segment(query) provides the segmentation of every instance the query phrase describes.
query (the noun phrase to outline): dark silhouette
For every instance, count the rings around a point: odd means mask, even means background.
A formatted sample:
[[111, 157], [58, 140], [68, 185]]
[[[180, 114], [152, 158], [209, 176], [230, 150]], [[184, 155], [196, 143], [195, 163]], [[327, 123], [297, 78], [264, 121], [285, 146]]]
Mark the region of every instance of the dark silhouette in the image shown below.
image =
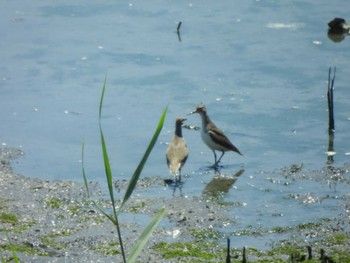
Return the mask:
[[346, 23], [346, 21], [342, 18], [334, 18], [333, 20], [328, 23], [328, 37], [334, 42], [341, 42], [346, 36], [350, 34], [350, 25]]
[[308, 260], [311, 260], [312, 258], [312, 250], [311, 246], [307, 246], [308, 256]]
[[328, 101], [329, 119], [329, 126], [328, 131], [330, 132], [334, 131], [335, 128], [334, 123], [334, 107], [333, 98], [334, 84], [335, 78], [336, 68], [334, 68], [334, 74], [332, 80], [331, 77], [331, 68], [329, 68], [328, 83], [328, 88], [327, 95]]
[[334, 112], [334, 95], [333, 97], [334, 85], [336, 68], [334, 68], [334, 74], [332, 80], [331, 77], [331, 68], [329, 68], [328, 83], [327, 97], [328, 101], [328, 116], [329, 114], [328, 130], [329, 138], [328, 143], [328, 150], [329, 154], [328, 155], [328, 159], [327, 164], [332, 164], [334, 160], [333, 159], [333, 154], [330, 153], [334, 152], [334, 133], [335, 129]]
[[320, 257], [321, 263], [335, 263], [335, 261], [331, 258], [326, 255], [324, 249], [320, 249]]
[[230, 248], [230, 240], [231, 239], [227, 238], [227, 250], [226, 263], [231, 263]]
[[182, 24], [181, 20], [178, 24], [177, 29], [176, 33], [177, 31], [178, 41], [181, 42], [181, 39], [180, 28]]
[[243, 247], [242, 259], [242, 263], [247, 263], [246, 256], [246, 249], [247, 248]]

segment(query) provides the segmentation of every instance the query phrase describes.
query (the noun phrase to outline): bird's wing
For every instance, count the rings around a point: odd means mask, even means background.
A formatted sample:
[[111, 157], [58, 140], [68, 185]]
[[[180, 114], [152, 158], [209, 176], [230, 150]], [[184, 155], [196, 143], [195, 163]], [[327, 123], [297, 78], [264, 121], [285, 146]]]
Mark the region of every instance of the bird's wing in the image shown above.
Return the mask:
[[211, 126], [209, 130], [208, 129], [208, 133], [214, 142], [219, 144], [228, 149], [236, 152], [241, 155], [242, 155], [238, 148], [233, 145], [225, 134], [219, 129], [215, 126]]

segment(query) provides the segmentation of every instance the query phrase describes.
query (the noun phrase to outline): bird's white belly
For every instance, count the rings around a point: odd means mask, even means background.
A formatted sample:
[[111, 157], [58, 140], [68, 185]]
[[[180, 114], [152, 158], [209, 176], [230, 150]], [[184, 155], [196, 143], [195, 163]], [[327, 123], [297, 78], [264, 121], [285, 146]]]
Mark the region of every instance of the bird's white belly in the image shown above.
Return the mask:
[[201, 133], [201, 137], [204, 142], [210, 149], [220, 151], [227, 151], [227, 149], [223, 147], [218, 144], [215, 143], [207, 132], [204, 132], [202, 129]]

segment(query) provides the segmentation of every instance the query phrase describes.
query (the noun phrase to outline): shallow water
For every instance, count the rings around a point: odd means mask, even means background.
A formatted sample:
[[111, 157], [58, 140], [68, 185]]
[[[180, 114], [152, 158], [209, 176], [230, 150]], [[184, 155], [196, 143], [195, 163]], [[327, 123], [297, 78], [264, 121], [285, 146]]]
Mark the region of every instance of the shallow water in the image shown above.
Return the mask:
[[[6, 2], [0, 10], [2, 35], [0, 83], [1, 109], [0, 142], [4, 145], [22, 148], [26, 155], [15, 164], [16, 171], [27, 176], [54, 179], [82, 180], [81, 169], [81, 142], [85, 142], [86, 171], [90, 180], [104, 181], [98, 126], [98, 107], [102, 84], [107, 74], [107, 85], [102, 122], [115, 178], [122, 179], [130, 178], [154, 131], [163, 109], [169, 104], [169, 110], [164, 128], [142, 175], [170, 177], [166, 166], [164, 153], [173, 133], [175, 116], [185, 115], [201, 102], [206, 104], [209, 114], [218, 126], [224, 130], [245, 156], [228, 153], [223, 157], [221, 173], [232, 176], [241, 168], [246, 169], [225, 196], [225, 200], [246, 203], [243, 207], [232, 209], [238, 227], [257, 224], [263, 227], [317, 220], [340, 208], [337, 200], [307, 205], [296, 205], [299, 201], [288, 198], [291, 193], [313, 193], [317, 196], [347, 193], [345, 186], [335, 189], [311, 180], [296, 181], [287, 186], [272, 182], [273, 170], [301, 163], [305, 169], [318, 169], [326, 165], [328, 144], [327, 81], [329, 67], [337, 67], [335, 86], [335, 154], [333, 164], [337, 167], [349, 161], [350, 142], [348, 138], [350, 122], [348, 77], [350, 69], [349, 50], [349, 37], [336, 44], [327, 37], [327, 23], [336, 16], [347, 19], [348, 9], [342, 1], [315, 3], [311, 1], [281, 3], [273, 1], [224, 1], [219, 4], [182, 1], [122, 2], [108, 1], [91, 3], [62, 1], [53, 3], [33, 1], [26, 3]], [[184, 129], [184, 135], [190, 149], [190, 156], [183, 171], [187, 176], [183, 190], [185, 195], [199, 196], [214, 174], [205, 170], [213, 161], [213, 153], [202, 143], [198, 131]], [[187, 124], [200, 125], [199, 116], [189, 116]], [[180, 42], [176, 33], [178, 21], [182, 21]]]

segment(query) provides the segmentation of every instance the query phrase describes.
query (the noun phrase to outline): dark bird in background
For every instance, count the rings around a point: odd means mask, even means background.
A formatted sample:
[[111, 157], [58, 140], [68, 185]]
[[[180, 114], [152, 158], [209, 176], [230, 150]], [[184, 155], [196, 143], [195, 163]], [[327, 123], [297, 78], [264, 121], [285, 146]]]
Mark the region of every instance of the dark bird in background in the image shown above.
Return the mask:
[[350, 25], [346, 23], [345, 19], [341, 18], [334, 18], [333, 20], [328, 23], [329, 29], [331, 32], [336, 34], [349, 33], [350, 29]]
[[350, 35], [350, 24], [347, 24], [344, 18], [334, 18], [333, 20], [328, 23], [328, 30], [327, 34], [329, 38], [330, 39], [334, 42], [339, 42], [343, 41], [346, 36]]

